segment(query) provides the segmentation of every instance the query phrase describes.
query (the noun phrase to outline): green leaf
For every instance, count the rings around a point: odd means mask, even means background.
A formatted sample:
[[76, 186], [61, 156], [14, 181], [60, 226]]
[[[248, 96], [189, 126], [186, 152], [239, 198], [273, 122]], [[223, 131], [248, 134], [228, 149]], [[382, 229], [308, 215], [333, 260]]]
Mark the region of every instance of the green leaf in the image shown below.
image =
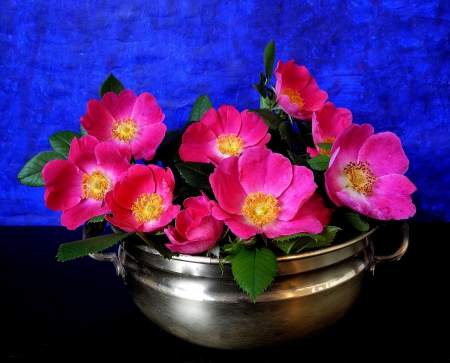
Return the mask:
[[338, 227], [332, 226], [325, 226], [322, 232], [318, 234], [301, 233], [293, 235], [277, 238], [272, 240], [272, 243], [282, 250], [286, 254], [292, 254], [299, 253], [305, 250], [309, 250], [321, 248], [329, 246], [333, 241], [337, 232], [342, 229]]
[[100, 98], [102, 98], [106, 92], [113, 92], [117, 94], [119, 94], [124, 88], [123, 84], [111, 73], [110, 74], [105, 80], [102, 84], [100, 88]]
[[42, 176], [42, 169], [49, 161], [57, 159], [65, 159], [64, 155], [53, 151], [46, 151], [38, 154], [31, 158], [22, 168], [18, 174], [17, 178], [21, 184], [29, 186], [33, 186], [40, 187], [45, 185]]
[[294, 137], [292, 129], [292, 125], [288, 122], [282, 122], [280, 125], [278, 130], [280, 135], [281, 139], [286, 141], [287, 144], [291, 149], [294, 143]]
[[136, 235], [142, 239], [147, 245], [153, 248], [159, 252], [163, 258], [167, 259], [171, 259], [173, 257], [174, 253], [173, 253], [164, 245], [168, 243], [168, 240], [165, 234], [163, 233], [160, 235], [156, 234], [152, 234], [150, 239], [147, 235], [147, 234], [141, 232], [137, 232]]
[[370, 226], [368, 222], [362, 219], [362, 216], [358, 213], [348, 208], [344, 208], [342, 213], [345, 218], [353, 227], [360, 231], [364, 232], [369, 230]]
[[265, 48], [264, 53], [264, 66], [267, 80], [266, 84], [267, 83], [271, 80], [274, 65], [275, 53], [275, 44], [274, 40], [270, 41]]
[[264, 109], [248, 109], [249, 112], [253, 112], [258, 114], [260, 116], [270, 129], [274, 130], [278, 130], [282, 121], [280, 117], [272, 111]]
[[71, 131], [63, 131], [54, 134], [49, 137], [49, 141], [54, 151], [59, 153], [61, 154], [66, 158], [68, 158], [69, 151], [70, 147], [70, 145], [74, 137], [79, 138], [82, 136], [78, 133]]
[[253, 88], [257, 90], [260, 95], [262, 99], [266, 98], [267, 94], [267, 89], [265, 85], [266, 83], [266, 79], [265, 75], [261, 72], [260, 73], [260, 80], [258, 84], [253, 85]]
[[321, 148], [321, 149], [328, 150], [328, 151], [331, 150], [333, 143], [332, 143], [320, 142], [322, 143], [317, 143], [317, 146]]
[[310, 168], [310, 167], [307, 161], [303, 157], [299, 156], [292, 152], [293, 151], [287, 150], [288, 154], [294, 164], [294, 165], [303, 166]]
[[188, 162], [182, 162], [175, 165], [177, 169], [181, 175], [187, 182], [190, 185], [198, 190], [209, 191], [211, 190], [211, 186], [209, 182], [209, 178], [210, 174], [214, 171], [214, 166], [210, 163]]
[[134, 233], [132, 232], [128, 233], [112, 233], [89, 238], [82, 240], [66, 243], [60, 245], [56, 256], [58, 261], [63, 262], [88, 255], [92, 253], [96, 253], [110, 247], [119, 242], [128, 236]]
[[329, 155], [320, 155], [318, 156], [317, 156], [307, 160], [308, 164], [310, 165], [312, 169], [319, 171], [326, 171], [329, 165], [330, 157]]
[[209, 98], [206, 94], [199, 96], [195, 101], [188, 120], [191, 121], [200, 121], [205, 112], [212, 108], [213, 108], [213, 106]]
[[275, 255], [268, 247], [263, 247], [260, 249], [242, 249], [232, 258], [232, 272], [235, 279], [239, 286], [252, 297], [254, 303], [258, 297], [271, 284], [277, 272], [277, 260]]

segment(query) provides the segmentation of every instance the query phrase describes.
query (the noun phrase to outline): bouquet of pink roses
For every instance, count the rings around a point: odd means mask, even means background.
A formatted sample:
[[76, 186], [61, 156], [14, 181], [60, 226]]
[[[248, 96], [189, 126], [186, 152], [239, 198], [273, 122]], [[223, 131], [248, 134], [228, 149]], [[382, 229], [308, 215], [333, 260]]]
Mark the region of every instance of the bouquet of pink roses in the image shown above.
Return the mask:
[[[325, 247], [338, 242], [340, 235], [348, 236], [392, 220], [402, 220], [412, 217], [416, 211], [411, 196], [417, 187], [404, 175], [410, 165], [399, 139], [393, 132], [374, 133], [372, 125], [353, 123], [351, 110], [334, 106], [305, 67], [294, 63], [278, 61], [274, 71], [275, 85], [271, 86], [275, 55], [275, 45], [273, 41], [266, 46], [264, 53], [264, 71], [260, 75], [260, 83], [254, 86], [260, 96], [260, 108], [240, 111], [228, 104], [215, 109], [206, 95], [200, 96], [195, 102], [188, 121], [182, 130], [168, 130], [164, 123], [165, 116], [154, 97], [149, 93], [135, 94], [111, 74], [100, 87], [100, 100], [95, 99], [88, 101], [86, 114], [81, 117], [80, 132], [64, 131], [50, 136], [51, 151], [41, 152], [25, 164], [17, 177], [22, 184], [45, 187], [45, 205], [52, 210], [62, 212], [61, 224], [71, 230], [85, 224], [89, 231], [82, 240], [61, 244], [57, 256], [58, 260], [65, 261], [101, 251], [127, 238], [138, 238], [159, 251], [163, 258], [170, 258], [175, 254], [211, 254], [222, 260], [230, 261], [236, 282], [255, 300], [270, 285], [277, 272], [277, 256]], [[99, 234], [108, 223], [115, 233]]]

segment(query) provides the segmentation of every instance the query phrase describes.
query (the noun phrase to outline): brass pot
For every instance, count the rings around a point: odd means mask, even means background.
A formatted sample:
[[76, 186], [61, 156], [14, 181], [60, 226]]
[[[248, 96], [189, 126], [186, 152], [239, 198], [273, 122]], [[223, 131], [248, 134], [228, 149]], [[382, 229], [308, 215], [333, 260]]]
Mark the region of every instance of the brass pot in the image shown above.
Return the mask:
[[400, 259], [407, 250], [409, 237], [408, 225], [403, 223], [403, 240], [400, 247], [393, 255], [377, 256], [373, 253], [372, 237], [375, 229], [369, 231], [338, 245], [310, 252], [278, 257], [278, 273], [272, 285], [253, 302], [249, 295], [241, 290], [233, 278], [230, 265], [227, 261], [222, 272], [216, 259], [207, 257], [180, 255], [169, 260], [161, 257], [157, 251], [144, 244], [138, 244], [124, 241], [120, 244], [118, 253], [92, 254], [92, 258], [114, 262], [117, 272], [123, 279], [134, 302], [146, 317], [167, 332], [188, 342], [207, 347], [223, 349], [249, 349], [284, 343], [312, 335], [335, 323], [352, 307], [360, 292], [364, 275], [382, 261], [392, 261]]

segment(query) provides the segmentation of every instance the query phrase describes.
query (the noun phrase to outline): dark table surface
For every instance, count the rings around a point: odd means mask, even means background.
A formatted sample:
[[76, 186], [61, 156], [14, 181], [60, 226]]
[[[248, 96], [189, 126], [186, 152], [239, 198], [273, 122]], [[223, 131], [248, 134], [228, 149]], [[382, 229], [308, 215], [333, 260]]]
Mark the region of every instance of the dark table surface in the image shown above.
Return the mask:
[[349, 312], [336, 324], [312, 337], [279, 346], [255, 350], [225, 351], [202, 347], [185, 342], [166, 333], [145, 318], [132, 301], [121, 278], [116, 275], [112, 264], [98, 261], [86, 257], [66, 262], [57, 262], [55, 257], [59, 244], [81, 238], [81, 230], [69, 231], [61, 227], [1, 227], [0, 272], [0, 361], [13, 358], [19, 359], [54, 358], [64, 361], [86, 358], [105, 359], [144, 358], [154, 362], [260, 362], [281, 362], [285, 361], [306, 362], [389, 362], [397, 361], [450, 362], [450, 346], [448, 329], [449, 315], [449, 233], [450, 223], [410, 223], [410, 246], [401, 260], [377, 265], [374, 276], [367, 273], [360, 296]]

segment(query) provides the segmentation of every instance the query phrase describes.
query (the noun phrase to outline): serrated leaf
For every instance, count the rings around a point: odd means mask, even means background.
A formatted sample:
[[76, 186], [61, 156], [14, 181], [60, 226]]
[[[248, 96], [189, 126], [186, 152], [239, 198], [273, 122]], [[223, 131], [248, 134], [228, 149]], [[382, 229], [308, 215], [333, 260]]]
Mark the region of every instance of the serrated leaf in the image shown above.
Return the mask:
[[353, 227], [360, 231], [364, 232], [369, 230], [370, 226], [368, 222], [362, 219], [361, 215], [355, 211], [351, 210], [352, 209], [345, 208], [342, 213], [345, 218]]
[[260, 249], [242, 249], [232, 260], [232, 272], [235, 279], [239, 286], [252, 297], [254, 303], [258, 297], [271, 284], [278, 270], [276, 256], [268, 247], [263, 247]]
[[263, 120], [270, 129], [274, 130], [278, 130], [280, 125], [282, 122], [281, 118], [276, 114], [273, 112], [269, 110], [263, 109], [248, 109], [249, 112], [253, 112], [258, 114]]
[[267, 80], [266, 84], [267, 83], [271, 80], [274, 65], [275, 53], [275, 44], [274, 40], [270, 41], [265, 48], [264, 53], [264, 66]]
[[59, 153], [61, 154], [66, 158], [68, 158], [69, 151], [70, 147], [70, 145], [74, 137], [79, 138], [81, 137], [81, 134], [71, 131], [64, 131], [53, 134], [49, 137], [49, 141], [54, 151]]
[[141, 232], [137, 232], [136, 235], [142, 239], [147, 245], [153, 248], [159, 252], [163, 258], [168, 259], [170, 259], [175, 255], [164, 245], [168, 243], [168, 242], [167, 238], [165, 234], [162, 235], [154, 234], [150, 237], [152, 238], [148, 238], [146, 234]]
[[209, 182], [209, 178], [210, 174], [214, 171], [214, 167], [211, 163], [188, 162], [176, 163], [176, 167], [182, 177], [186, 180], [188, 184], [195, 188], [199, 190], [207, 191], [211, 191], [211, 186]]
[[102, 84], [100, 88], [100, 98], [102, 98], [106, 92], [113, 92], [117, 94], [119, 94], [124, 88], [123, 84], [111, 73], [110, 74], [105, 80]]
[[42, 176], [42, 169], [49, 161], [57, 159], [65, 159], [64, 155], [53, 151], [45, 151], [36, 155], [29, 160], [22, 168], [18, 174], [17, 178], [21, 184], [29, 186], [33, 186], [40, 187], [45, 185]]
[[292, 147], [294, 142], [294, 138], [291, 124], [288, 122], [282, 122], [279, 127], [278, 131], [282, 140], [285, 140], [287, 144], [291, 149]]
[[303, 166], [310, 168], [310, 167], [307, 161], [303, 157], [299, 156], [292, 152], [293, 151], [287, 150], [288, 154], [294, 164], [294, 165]]
[[342, 229], [338, 227], [332, 226], [325, 226], [322, 232], [318, 234], [301, 233], [283, 237], [277, 238], [272, 240], [272, 243], [282, 250], [285, 254], [292, 254], [299, 253], [303, 251], [326, 247], [330, 245], [333, 241], [337, 232]]
[[119, 242], [128, 236], [132, 235], [133, 231], [129, 233], [112, 233], [89, 238], [82, 240], [66, 243], [60, 245], [56, 256], [58, 261], [63, 262], [77, 258], [86, 256], [92, 253], [96, 253], [108, 248]]
[[298, 234], [292, 235], [279, 238], [272, 240], [272, 243], [282, 250], [286, 254], [291, 254], [298, 253], [306, 248], [310, 245], [324, 239], [321, 235], [314, 235], [306, 233], [300, 233]]
[[330, 156], [328, 155], [321, 155], [317, 156], [307, 160], [308, 163], [312, 169], [319, 171], [324, 171], [328, 169], [329, 164], [330, 160]]
[[206, 94], [198, 97], [195, 101], [188, 120], [191, 121], [200, 121], [205, 112], [212, 108], [213, 108], [213, 106], [208, 96]]

